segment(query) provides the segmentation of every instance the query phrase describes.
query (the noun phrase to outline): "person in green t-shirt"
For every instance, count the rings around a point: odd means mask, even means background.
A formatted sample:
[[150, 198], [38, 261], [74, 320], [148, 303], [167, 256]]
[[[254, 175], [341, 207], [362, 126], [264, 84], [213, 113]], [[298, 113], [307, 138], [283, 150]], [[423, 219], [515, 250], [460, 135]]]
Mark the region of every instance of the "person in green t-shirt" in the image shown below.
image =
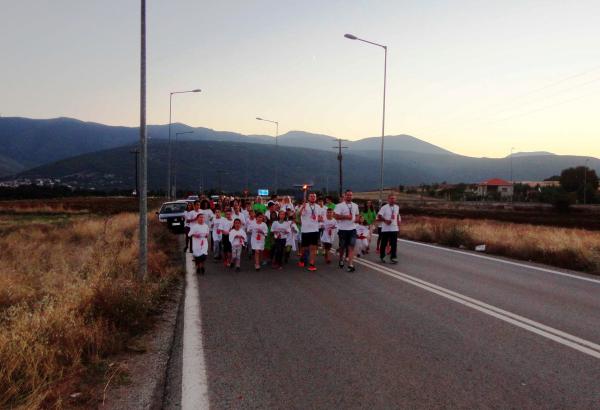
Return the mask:
[[264, 205], [262, 197], [258, 196], [257, 195], [256, 200], [253, 206], [253, 210], [258, 213], [259, 212], [264, 215], [266, 214], [267, 209], [266, 205]]
[[365, 204], [361, 212], [361, 216], [362, 215], [364, 219], [370, 227], [372, 226], [376, 219], [377, 213], [373, 205], [372, 201], [368, 200]]
[[326, 196], [325, 199], [325, 207], [328, 209], [334, 210], [336, 205], [333, 201], [331, 196]]

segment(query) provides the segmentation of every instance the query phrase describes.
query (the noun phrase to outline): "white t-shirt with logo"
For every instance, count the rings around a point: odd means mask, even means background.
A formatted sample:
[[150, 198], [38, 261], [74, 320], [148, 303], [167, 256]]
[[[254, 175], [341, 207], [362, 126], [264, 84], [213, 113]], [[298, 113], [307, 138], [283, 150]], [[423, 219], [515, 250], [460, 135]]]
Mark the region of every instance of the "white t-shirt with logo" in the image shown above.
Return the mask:
[[244, 246], [247, 240], [247, 236], [245, 231], [242, 227], [238, 230], [232, 228], [229, 233], [229, 240], [233, 248], [234, 247], [240, 247]]
[[190, 226], [195, 220], [197, 215], [196, 211], [192, 210], [190, 211], [184, 211], [184, 218], [185, 222], [184, 226], [186, 227], [190, 227]]
[[212, 210], [210, 209], [202, 209], [197, 213], [205, 215], [204, 216], [204, 223], [210, 226], [211, 225], [214, 218], [214, 214]]
[[224, 217], [222, 217], [220, 222], [219, 225], [220, 230], [223, 235], [229, 235], [229, 231], [232, 229], [233, 225], [233, 220], [230, 220]]
[[192, 245], [193, 255], [197, 257], [203, 255], [208, 255], [208, 239], [210, 231], [208, 225], [204, 224], [195, 223], [190, 227], [190, 231], [188, 235], [192, 238]]
[[352, 219], [350, 220], [346, 219], [342, 220], [338, 220], [338, 229], [343, 231], [356, 229], [356, 224], [355, 222], [356, 218], [360, 213], [358, 205], [354, 202], [348, 203], [344, 201], [336, 205], [334, 212], [335, 214], [344, 216], [351, 215]]
[[291, 230], [290, 226], [290, 222], [286, 221], [281, 222], [277, 221], [275, 221], [271, 226], [271, 232], [272, 232], [275, 239], [286, 239], [288, 235]]
[[333, 219], [325, 219], [323, 222], [323, 232], [321, 236], [321, 241], [324, 243], [333, 243], [336, 232], [337, 232], [338, 222], [336, 219], [332, 218]]
[[259, 223], [257, 222], [252, 225], [251, 236], [251, 246], [253, 250], [264, 250], [265, 238], [268, 232], [268, 228], [265, 222]]
[[385, 220], [391, 220], [391, 224], [388, 224], [383, 221], [381, 223], [382, 232], [398, 232], [399, 230], [398, 222], [399, 216], [399, 206], [397, 205], [389, 206], [391, 205], [387, 204], [382, 207], [378, 213], [381, 217]]
[[221, 241], [222, 237], [221, 229], [220, 225], [221, 221], [225, 218], [221, 217], [217, 218], [215, 217], [212, 224], [212, 237], [214, 241]]
[[319, 232], [319, 224], [318, 219], [321, 214], [321, 208], [317, 203], [312, 204], [307, 201], [306, 205], [301, 213], [301, 217], [302, 233]]

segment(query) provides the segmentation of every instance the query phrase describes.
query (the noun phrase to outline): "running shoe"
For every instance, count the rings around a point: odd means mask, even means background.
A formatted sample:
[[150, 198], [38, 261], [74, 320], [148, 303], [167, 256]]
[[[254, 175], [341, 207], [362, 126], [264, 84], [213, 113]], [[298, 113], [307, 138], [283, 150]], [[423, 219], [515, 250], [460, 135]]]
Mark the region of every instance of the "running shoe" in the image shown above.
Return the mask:
[[308, 270], [312, 272], [316, 271], [317, 269], [312, 263], [310, 266], [309, 264]]
[[385, 264], [386, 262], [384, 258], [380, 258], [380, 263]]
[[347, 269], [347, 272], [352, 273], [350, 272], [355, 272], [355, 267], [353, 265], [349, 265]]
[[390, 258], [390, 263], [393, 264], [397, 264], [398, 262], [397, 260], [392, 258], [391, 260]]
[[339, 268], [342, 269], [344, 268], [344, 262], [345, 261], [341, 260], [339, 262]]
[[298, 263], [298, 267], [299, 267], [303, 268], [305, 265], [306, 264], [302, 261], [299, 261]]

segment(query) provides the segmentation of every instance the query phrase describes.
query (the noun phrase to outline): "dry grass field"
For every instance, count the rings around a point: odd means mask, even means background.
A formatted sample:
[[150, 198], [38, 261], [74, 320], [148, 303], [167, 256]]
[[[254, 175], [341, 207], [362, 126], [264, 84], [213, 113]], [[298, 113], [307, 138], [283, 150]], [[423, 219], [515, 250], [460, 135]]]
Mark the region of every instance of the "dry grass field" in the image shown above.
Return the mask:
[[173, 236], [156, 221], [150, 224], [149, 278], [144, 282], [137, 280], [137, 214], [121, 213], [100, 216], [72, 209], [68, 206], [57, 207], [50, 213], [45, 202], [37, 215], [34, 206], [23, 211], [0, 215], [0, 247], [2, 254], [0, 263], [0, 408], [69, 408], [75, 406], [69, 394], [82, 391], [81, 384], [93, 368], [109, 355], [121, 351], [130, 339], [148, 328], [152, 315], [172, 284], [180, 276], [180, 267], [175, 263], [169, 249], [177, 250]]
[[578, 229], [550, 227], [483, 220], [461, 220], [445, 218], [437, 218], [417, 216], [408, 216], [403, 221], [401, 229], [401, 236], [406, 239], [439, 244], [454, 247], [463, 247], [473, 250], [475, 246], [485, 244], [487, 248], [486, 252], [490, 254], [543, 263], [569, 269], [577, 270], [600, 275], [600, 232]]

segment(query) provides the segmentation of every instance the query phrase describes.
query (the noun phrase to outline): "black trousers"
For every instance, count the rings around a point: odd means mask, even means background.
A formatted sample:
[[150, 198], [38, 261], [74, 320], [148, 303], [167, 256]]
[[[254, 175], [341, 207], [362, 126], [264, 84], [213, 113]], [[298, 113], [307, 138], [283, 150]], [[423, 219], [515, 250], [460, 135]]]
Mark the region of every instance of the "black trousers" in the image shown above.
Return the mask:
[[398, 232], [381, 232], [380, 239], [381, 237], [380, 252], [380, 257], [382, 260], [385, 256], [388, 243], [390, 244], [391, 249], [391, 253], [390, 257], [393, 259], [397, 259], [397, 246]]
[[283, 264], [283, 258], [285, 253], [286, 239], [276, 239], [272, 250], [273, 252], [273, 258], [276, 263], [280, 266]]

